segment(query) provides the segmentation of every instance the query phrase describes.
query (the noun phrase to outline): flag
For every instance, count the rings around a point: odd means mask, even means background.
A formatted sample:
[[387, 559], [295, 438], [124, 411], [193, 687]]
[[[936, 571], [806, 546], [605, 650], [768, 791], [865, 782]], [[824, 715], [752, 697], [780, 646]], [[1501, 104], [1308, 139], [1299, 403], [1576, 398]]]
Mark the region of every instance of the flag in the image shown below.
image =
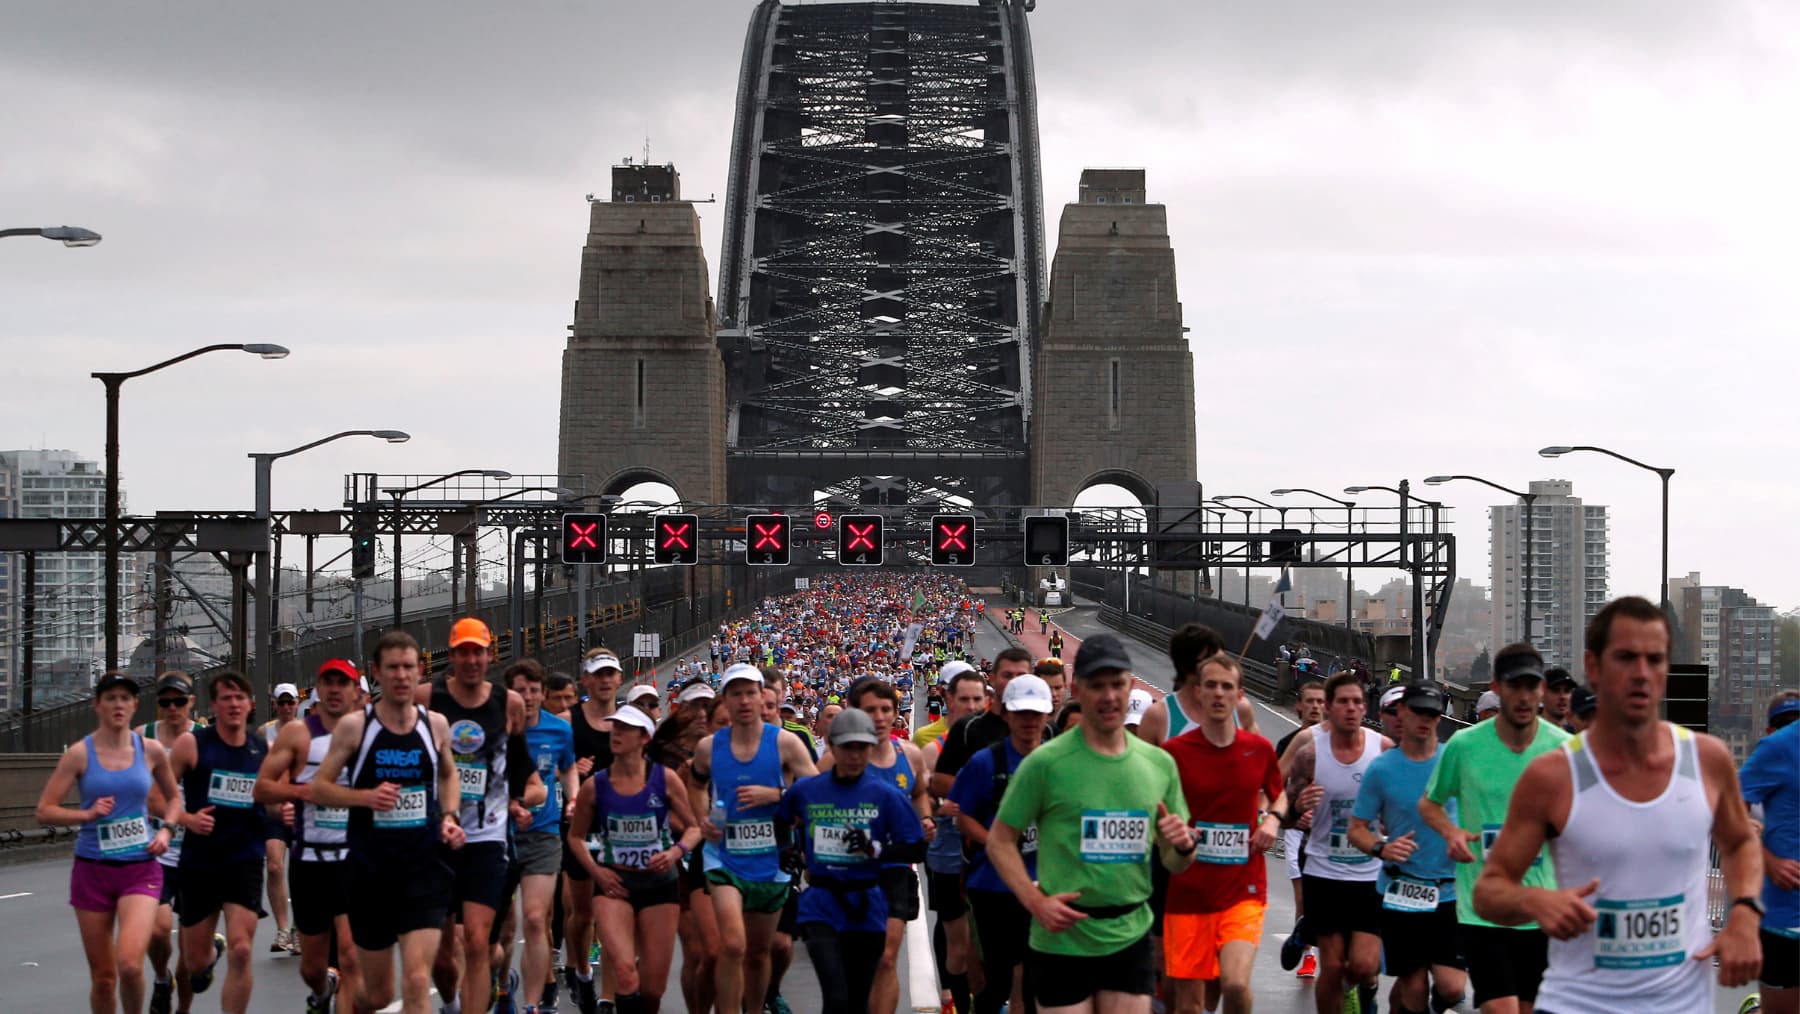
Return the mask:
[[922, 590], [915, 590], [915, 594], [912, 605], [912, 609], [916, 612], [921, 612], [925, 609], [927, 602]]
[[1280, 596], [1292, 588], [1289, 569], [1284, 567], [1280, 579], [1268, 604], [1263, 611], [1255, 627], [1254, 636], [1259, 639], [1268, 640], [1285, 615], [1285, 610], [1280, 601]]
[[1284, 567], [1274, 593], [1277, 598], [1292, 588], [1289, 568]]

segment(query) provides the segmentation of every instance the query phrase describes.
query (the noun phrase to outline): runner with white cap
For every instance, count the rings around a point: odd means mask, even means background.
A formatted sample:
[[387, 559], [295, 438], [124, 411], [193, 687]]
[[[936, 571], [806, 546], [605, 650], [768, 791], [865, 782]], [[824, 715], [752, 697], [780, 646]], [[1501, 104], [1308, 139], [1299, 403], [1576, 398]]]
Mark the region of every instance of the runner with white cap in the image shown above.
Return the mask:
[[1147, 690], [1140, 688], [1133, 688], [1129, 693], [1124, 723], [1127, 728], [1141, 739], [1145, 737], [1141, 727], [1145, 717], [1155, 700], [1154, 696]]
[[1495, 716], [1501, 710], [1502, 704], [1499, 694], [1492, 689], [1483, 692], [1478, 698], [1476, 705], [1476, 715], [1477, 721], [1484, 721]]
[[704, 866], [723, 944], [715, 972], [716, 1004], [721, 1011], [739, 1011], [746, 997], [763, 998], [768, 988], [770, 944], [790, 889], [790, 875], [780, 867], [774, 815], [788, 783], [818, 773], [812, 757], [798, 737], [762, 720], [764, 674], [754, 665], [739, 663], [727, 668], [720, 681], [731, 725], [698, 742], [691, 771], [702, 785], [711, 784], [711, 805], [703, 826], [709, 846], [703, 852]]
[[[270, 912], [278, 930], [269, 948], [271, 953], [299, 953], [298, 939], [289, 917], [288, 852], [294, 837], [293, 808], [288, 802], [265, 808], [266, 825], [265, 846], [265, 883]], [[273, 717], [262, 725], [260, 731], [267, 746], [272, 749], [282, 729], [298, 720], [299, 690], [295, 683], [284, 682], [276, 685], [271, 696]]]
[[634, 707], [654, 721], [659, 721], [660, 695], [654, 683], [636, 683], [625, 693], [625, 703]]
[[1383, 733], [1395, 743], [1399, 743], [1402, 729], [1401, 702], [1408, 685], [1403, 683], [1389, 686], [1382, 694], [1379, 700], [1380, 721]]
[[[984, 984], [981, 966], [976, 959], [963, 876], [965, 868], [964, 841], [957, 824], [962, 808], [950, 798], [940, 798], [936, 816], [936, 832], [927, 849], [926, 867], [928, 904], [937, 915], [933, 943], [945, 1000], [954, 1004], [959, 1013], [971, 1010], [970, 989], [979, 990]], [[949, 726], [963, 718], [981, 712], [986, 707], [988, 690], [978, 670], [963, 661], [952, 661], [939, 670], [952, 672], [943, 689], [947, 702], [942, 729], [923, 749], [928, 769], [935, 768]]]
[[[947, 709], [938, 718], [922, 726], [912, 734], [912, 738], [915, 745], [924, 750], [942, 737], [959, 716], [953, 715], [952, 710]], [[939, 668], [934, 689], [940, 691], [946, 700], [952, 696], [951, 685], [958, 675], [977, 671], [967, 661], [951, 660]]]
[[611, 968], [617, 1014], [644, 1014], [659, 1009], [671, 965], [679, 911], [678, 865], [702, 839], [683, 781], [645, 756], [645, 748], [657, 728], [653, 719], [629, 703], [611, 715], [613, 763], [584, 782], [576, 798], [568, 829], [569, 842], [596, 888], [593, 911], [604, 958]]

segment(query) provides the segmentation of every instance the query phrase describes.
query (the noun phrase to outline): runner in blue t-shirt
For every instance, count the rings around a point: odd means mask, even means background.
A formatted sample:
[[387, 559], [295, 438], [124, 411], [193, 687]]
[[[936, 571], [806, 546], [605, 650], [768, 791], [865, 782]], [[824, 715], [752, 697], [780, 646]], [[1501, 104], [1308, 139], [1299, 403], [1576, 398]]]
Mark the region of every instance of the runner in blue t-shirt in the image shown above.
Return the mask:
[[798, 921], [820, 983], [824, 1011], [856, 1010], [851, 998], [869, 997], [886, 938], [887, 905], [881, 885], [881, 867], [892, 862], [914, 863], [925, 859], [923, 827], [911, 804], [890, 782], [868, 773], [868, 757], [877, 740], [874, 721], [863, 711], [852, 708], [839, 714], [830, 727], [829, 739], [835, 764], [830, 772], [798, 780], [783, 797], [776, 818], [781, 824], [795, 826], [804, 850], [810, 888], [801, 894]]
[[1405, 687], [1398, 703], [1399, 748], [1383, 752], [1366, 768], [1352, 809], [1349, 842], [1383, 863], [1377, 884], [1381, 894], [1380, 929], [1387, 973], [1396, 976], [1393, 1010], [1426, 1010], [1430, 991], [1433, 1009], [1446, 1010], [1461, 1002], [1467, 986], [1466, 962], [1459, 952], [1455, 900], [1455, 870], [1443, 838], [1420, 818], [1417, 805], [1438, 762], [1437, 727], [1446, 707], [1446, 698], [1434, 685], [1419, 682]]
[[1765, 1014], [1789, 1014], [1800, 1009], [1800, 694], [1790, 691], [1775, 699], [1769, 710], [1769, 734], [1758, 743], [1741, 771], [1742, 793], [1749, 804], [1762, 806], [1763, 842], [1765, 853], [1765, 881], [1761, 899], [1766, 911], [1761, 922], [1762, 967], [1759, 977]]

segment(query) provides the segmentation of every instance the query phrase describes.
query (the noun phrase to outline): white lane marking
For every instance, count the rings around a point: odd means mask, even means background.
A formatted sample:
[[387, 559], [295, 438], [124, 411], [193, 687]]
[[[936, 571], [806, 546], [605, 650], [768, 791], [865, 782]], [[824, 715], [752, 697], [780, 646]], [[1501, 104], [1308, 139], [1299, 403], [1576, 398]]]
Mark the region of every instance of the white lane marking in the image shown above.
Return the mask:
[[9, 900], [29, 896], [34, 892], [19, 892], [15, 893], [0, 895], [0, 901]]

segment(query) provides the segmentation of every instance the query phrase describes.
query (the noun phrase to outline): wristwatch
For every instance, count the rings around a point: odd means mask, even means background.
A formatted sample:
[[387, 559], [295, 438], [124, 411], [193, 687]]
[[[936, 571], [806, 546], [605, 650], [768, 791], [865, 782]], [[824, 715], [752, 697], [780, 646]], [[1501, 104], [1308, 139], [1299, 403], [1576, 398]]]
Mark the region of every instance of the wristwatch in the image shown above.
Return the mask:
[[1389, 839], [1384, 837], [1379, 839], [1375, 842], [1374, 847], [1367, 853], [1372, 857], [1379, 859], [1382, 852], [1389, 843]]
[[1744, 906], [1750, 908], [1760, 919], [1766, 917], [1766, 908], [1757, 896], [1742, 896], [1732, 900], [1730, 907]]

